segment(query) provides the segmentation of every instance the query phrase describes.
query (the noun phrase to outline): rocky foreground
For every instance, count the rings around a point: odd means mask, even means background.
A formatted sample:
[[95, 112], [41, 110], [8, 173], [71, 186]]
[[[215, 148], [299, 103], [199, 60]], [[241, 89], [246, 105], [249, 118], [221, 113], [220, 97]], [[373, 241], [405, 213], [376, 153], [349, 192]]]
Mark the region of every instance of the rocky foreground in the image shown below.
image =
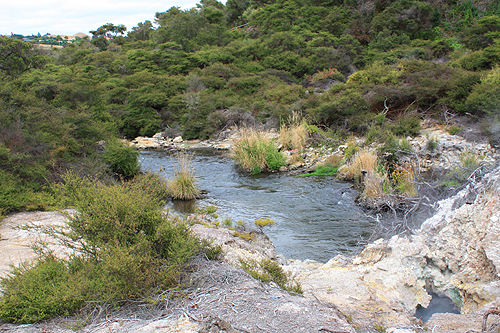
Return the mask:
[[[324, 265], [313, 261], [287, 260], [283, 266], [302, 286], [306, 298], [315, 299], [326, 304], [333, 304], [346, 316], [357, 331], [385, 330], [389, 332], [422, 332], [428, 330], [434, 332], [465, 332], [470, 330], [481, 331], [483, 315], [487, 310], [500, 308], [500, 163], [480, 182], [472, 182], [464, 189], [454, 196], [438, 203], [437, 213], [429, 219], [411, 237], [395, 236], [388, 240], [380, 239], [369, 245], [355, 258], [337, 256]], [[197, 226], [193, 229], [200, 235], [216, 239], [217, 243], [222, 244], [226, 253], [225, 260], [236, 265], [240, 258], [269, 258], [280, 260], [279, 255], [273, 251], [273, 246], [260, 241], [258, 249], [254, 245], [241, 245], [241, 241], [230, 236], [231, 232]], [[436, 313], [425, 324], [414, 316], [418, 307], [435, 308]], [[449, 300], [460, 309], [460, 314], [438, 313], [445, 309], [438, 305], [444, 299]], [[488, 326], [500, 321], [491, 316]]]

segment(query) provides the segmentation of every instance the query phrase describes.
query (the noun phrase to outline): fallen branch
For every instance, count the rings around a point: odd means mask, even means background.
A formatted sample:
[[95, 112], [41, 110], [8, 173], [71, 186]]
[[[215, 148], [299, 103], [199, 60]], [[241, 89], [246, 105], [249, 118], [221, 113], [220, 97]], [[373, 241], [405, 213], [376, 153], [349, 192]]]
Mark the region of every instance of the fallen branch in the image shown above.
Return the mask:
[[489, 315], [492, 314], [500, 315], [500, 310], [496, 309], [491, 309], [487, 311], [486, 312], [483, 317], [482, 324], [482, 332], [487, 332], [487, 320]]

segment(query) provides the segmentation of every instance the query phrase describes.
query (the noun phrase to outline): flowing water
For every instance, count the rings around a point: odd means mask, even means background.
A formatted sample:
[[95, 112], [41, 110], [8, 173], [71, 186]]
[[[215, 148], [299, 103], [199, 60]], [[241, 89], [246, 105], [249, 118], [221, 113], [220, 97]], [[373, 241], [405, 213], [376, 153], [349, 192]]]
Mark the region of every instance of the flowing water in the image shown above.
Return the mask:
[[[274, 173], [251, 176], [239, 170], [230, 158], [212, 151], [199, 151], [191, 155], [191, 165], [194, 169], [200, 189], [208, 191], [206, 198], [190, 203], [169, 203], [168, 207], [182, 213], [190, 213], [196, 209], [211, 205], [217, 206], [219, 219], [229, 218], [235, 221], [241, 220], [247, 223], [251, 223], [260, 218], [270, 218], [277, 223], [264, 229], [278, 251], [287, 257], [300, 260], [311, 259], [324, 263], [338, 254], [349, 254], [357, 250], [360, 241], [369, 237], [374, 229], [374, 220], [365, 214], [354, 202], [357, 193], [349, 182], [343, 182], [331, 177], [293, 177], [289, 175]], [[143, 170], [158, 171], [166, 178], [172, 178], [175, 156], [165, 152], [141, 151], [140, 160]]]

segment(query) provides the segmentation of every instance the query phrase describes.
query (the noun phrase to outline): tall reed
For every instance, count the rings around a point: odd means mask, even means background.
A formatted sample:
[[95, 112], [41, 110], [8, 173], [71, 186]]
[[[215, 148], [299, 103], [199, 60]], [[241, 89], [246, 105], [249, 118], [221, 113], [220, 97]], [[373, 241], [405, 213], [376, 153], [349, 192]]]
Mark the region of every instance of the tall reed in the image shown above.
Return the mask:
[[307, 143], [308, 133], [309, 132], [307, 122], [301, 117], [299, 113], [295, 112], [289, 117], [287, 124], [283, 124], [280, 129], [279, 137], [278, 142], [282, 145], [284, 149], [290, 150], [295, 149], [301, 151], [305, 148]]

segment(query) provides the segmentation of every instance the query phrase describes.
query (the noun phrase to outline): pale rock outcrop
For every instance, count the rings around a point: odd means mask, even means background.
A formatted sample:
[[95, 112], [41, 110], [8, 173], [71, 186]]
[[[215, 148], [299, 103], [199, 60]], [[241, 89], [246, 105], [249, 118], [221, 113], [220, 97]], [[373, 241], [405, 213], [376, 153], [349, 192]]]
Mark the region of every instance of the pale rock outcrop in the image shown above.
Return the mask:
[[[481, 321], [480, 314], [490, 308], [500, 305], [500, 279], [498, 275], [500, 267], [500, 192], [497, 180], [500, 176], [500, 165], [495, 168], [480, 184], [471, 184], [465, 189], [453, 197], [439, 202], [438, 212], [424, 223], [419, 231], [409, 237], [395, 236], [388, 240], [379, 240], [369, 245], [357, 256], [351, 260], [339, 256], [324, 264], [309, 262], [292, 261], [285, 268], [301, 283], [306, 295], [312, 295], [318, 299], [336, 304], [341, 311], [352, 316], [357, 322], [367, 326], [374, 322], [378, 322], [388, 327], [410, 326], [414, 321], [413, 315], [417, 306], [427, 307], [431, 300], [430, 289], [438, 294], [444, 294], [451, 298], [460, 309], [462, 314], [469, 314]], [[463, 332], [477, 327], [477, 322], [470, 322], [470, 325], [462, 324], [459, 329]], [[471, 205], [471, 194], [480, 193]], [[447, 328], [443, 326], [441, 332], [447, 332]]]

